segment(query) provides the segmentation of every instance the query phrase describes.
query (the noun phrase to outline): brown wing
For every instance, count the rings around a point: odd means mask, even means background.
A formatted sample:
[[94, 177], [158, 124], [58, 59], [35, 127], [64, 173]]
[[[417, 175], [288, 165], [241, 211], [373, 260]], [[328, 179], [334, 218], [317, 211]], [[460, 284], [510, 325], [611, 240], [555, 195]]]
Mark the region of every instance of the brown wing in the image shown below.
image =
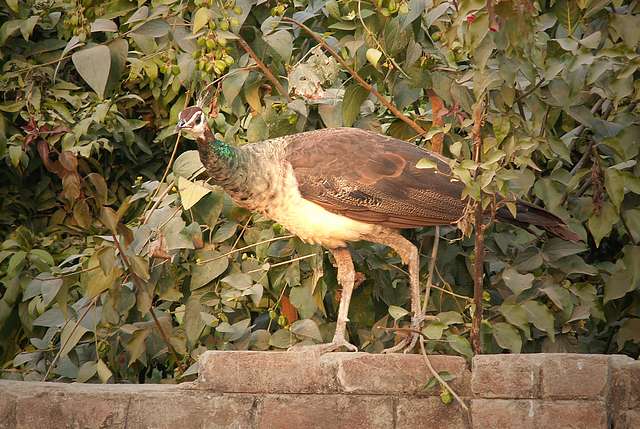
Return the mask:
[[[288, 137], [291, 141], [286, 148], [286, 159], [292, 166], [303, 197], [320, 205], [330, 211], [358, 220], [394, 228], [407, 228], [430, 225], [454, 224], [462, 215], [465, 204], [460, 198], [464, 186], [450, 175], [450, 170], [445, 158], [406, 142], [355, 128], [338, 128], [321, 130]], [[417, 169], [416, 162], [425, 157], [436, 161], [437, 169]]]

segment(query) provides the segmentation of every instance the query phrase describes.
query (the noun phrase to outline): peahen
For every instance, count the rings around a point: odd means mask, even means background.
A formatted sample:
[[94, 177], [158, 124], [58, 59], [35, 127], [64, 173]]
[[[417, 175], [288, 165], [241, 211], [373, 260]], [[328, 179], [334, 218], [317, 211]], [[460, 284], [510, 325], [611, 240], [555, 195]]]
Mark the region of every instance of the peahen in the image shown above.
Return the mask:
[[[341, 128], [325, 129], [281, 137], [235, 148], [216, 139], [209, 127], [205, 113], [196, 105], [181, 111], [177, 127], [196, 139], [201, 160], [213, 182], [223, 188], [238, 205], [260, 213], [278, 222], [304, 241], [322, 245], [332, 253], [337, 264], [338, 282], [343, 288], [338, 313], [336, 330], [331, 343], [320, 345], [322, 352], [340, 349], [358, 350], [344, 338], [349, 306], [356, 272], [346, 243], [363, 240], [385, 245], [395, 250], [409, 269], [413, 329], [420, 329], [419, 257], [417, 248], [399, 233], [399, 229], [425, 226], [456, 224], [463, 216], [467, 201], [460, 198], [464, 185], [451, 175], [447, 158], [400, 140], [355, 128]], [[533, 225], [565, 239], [574, 241], [580, 239], [560, 218], [534, 205], [518, 200], [516, 219], [504, 206], [495, 213], [498, 220], [522, 226]], [[422, 158], [429, 158], [437, 168], [419, 169], [415, 165]], [[407, 337], [402, 345], [407, 346], [411, 342]]]

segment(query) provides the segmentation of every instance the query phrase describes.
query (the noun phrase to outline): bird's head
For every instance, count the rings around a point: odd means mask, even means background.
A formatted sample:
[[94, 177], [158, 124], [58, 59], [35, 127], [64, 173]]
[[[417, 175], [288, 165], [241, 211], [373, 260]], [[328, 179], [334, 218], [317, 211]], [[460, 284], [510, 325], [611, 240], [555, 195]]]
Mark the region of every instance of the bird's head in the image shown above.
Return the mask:
[[199, 106], [190, 106], [180, 112], [177, 124], [177, 129], [182, 130], [187, 134], [196, 139], [203, 140], [207, 140], [207, 135], [211, 132], [208, 125], [206, 115]]

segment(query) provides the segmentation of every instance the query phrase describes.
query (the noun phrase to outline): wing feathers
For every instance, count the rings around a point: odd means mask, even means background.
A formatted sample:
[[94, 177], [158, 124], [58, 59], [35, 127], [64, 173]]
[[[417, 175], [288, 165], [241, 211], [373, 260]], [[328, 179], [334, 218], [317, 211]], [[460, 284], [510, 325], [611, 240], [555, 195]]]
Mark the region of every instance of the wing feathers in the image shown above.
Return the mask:
[[[460, 200], [463, 184], [451, 180], [450, 170], [444, 158], [406, 142], [358, 129], [344, 128], [340, 129], [328, 129], [295, 135], [286, 148], [286, 160], [291, 164], [303, 197], [320, 205], [330, 211], [358, 220], [394, 228], [406, 228], [454, 223], [461, 217], [465, 204]], [[423, 157], [428, 157], [437, 163], [437, 169], [419, 169], [414, 166]]]

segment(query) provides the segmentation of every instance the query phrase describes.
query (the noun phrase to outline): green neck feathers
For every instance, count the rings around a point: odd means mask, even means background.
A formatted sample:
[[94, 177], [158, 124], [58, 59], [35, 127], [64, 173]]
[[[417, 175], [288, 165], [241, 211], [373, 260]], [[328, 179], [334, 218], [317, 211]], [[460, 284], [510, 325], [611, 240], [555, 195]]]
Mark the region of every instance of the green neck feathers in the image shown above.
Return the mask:
[[222, 141], [214, 139], [209, 142], [210, 150], [219, 158], [227, 160], [234, 158], [236, 154], [235, 149], [231, 146], [227, 144]]

